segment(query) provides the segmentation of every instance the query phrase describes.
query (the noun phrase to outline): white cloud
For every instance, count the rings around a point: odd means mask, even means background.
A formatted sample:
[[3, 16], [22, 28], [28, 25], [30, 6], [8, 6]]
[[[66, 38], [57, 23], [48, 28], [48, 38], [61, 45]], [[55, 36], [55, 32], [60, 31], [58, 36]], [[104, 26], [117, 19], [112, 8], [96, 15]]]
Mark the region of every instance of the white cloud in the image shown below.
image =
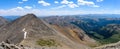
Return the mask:
[[[62, 11], [60, 10], [57, 11], [53, 10], [44, 10], [40, 9], [42, 10], [38, 9], [33, 9], [29, 10], [25, 8], [19, 7], [15, 7], [17, 8], [12, 8], [7, 10], [1, 9], [0, 10], [0, 16], [11, 16], [9, 15], [15, 16], [13, 15], [17, 16], [15, 15], [21, 15], [19, 16], [24, 15], [28, 13], [33, 13], [37, 15], [38, 16], [44, 16], [55, 15], [70, 15], [77, 14], [79, 12], [75, 12], [63, 10]], [[48, 15], [46, 15], [46, 14], [47, 14]]]
[[63, 6], [60, 6], [52, 8], [53, 9], [58, 9], [66, 7], [66, 5], [61, 5]]
[[101, 6], [95, 5], [92, 6], [95, 7], [99, 7]]
[[28, 1], [29, 0], [23, 0], [21, 1], [17, 2], [20, 4], [21, 4]]
[[58, 1], [54, 1], [54, 3], [58, 4], [59, 2]]
[[[92, 7], [101, 7], [95, 4], [95, 3], [91, 1], [81, 0], [77, 0], [77, 3], [74, 2], [69, 0], [63, 0], [60, 2], [62, 5], [65, 5], [69, 7], [70, 8], [74, 8], [82, 6], [80, 5], [85, 6], [86, 5]], [[43, 6], [50, 6], [51, 4], [47, 2], [44, 1], [46, 0], [40, 0], [37, 2]], [[22, 0], [22, 2], [17, 2], [21, 4], [25, 2], [25, 1], [29, 1], [27, 0]], [[54, 7], [59, 9], [62, 8], [63, 8], [63, 6], [57, 6], [59, 7]], [[55, 4], [58, 4], [59, 2], [58, 1], [54, 1]], [[99, 2], [102, 1], [104, 0], [102, 0], [95, 0]], [[64, 6], [64, 7], [65, 7], [66, 6]]]
[[29, 1], [27, 0], [21, 0], [24, 1]]
[[20, 7], [17, 7], [12, 9], [10, 10], [24, 10], [24, 8]]
[[4, 15], [2, 16], [6, 15], [4, 16], [15, 15], [22, 15], [33, 12], [31, 10], [33, 9], [30, 10], [31, 7], [27, 6], [23, 7], [17, 7], [5, 10], [4, 9], [0, 9], [0, 15]]
[[71, 8], [73, 8], [80, 7], [72, 1], [64, 0], [60, 2], [62, 3], [60, 4], [64, 4]]
[[17, 3], [22, 4], [24, 2], [19, 2]]
[[43, 5], [44, 6], [50, 6], [50, 3], [44, 2], [46, 1], [40, 0], [42, 1], [38, 1], [38, 3]]
[[[46, 10], [34, 9], [29, 10], [25, 9], [23, 10], [19, 10], [19, 11], [14, 9], [14, 10], [9, 9], [7, 10], [0, 10], [0, 16], [15, 16], [13, 15], [17, 16], [16, 15], [22, 16], [20, 15], [24, 15], [28, 13], [33, 13], [38, 16], [44, 16], [57, 15], [72, 15], [80, 13], [81, 12], [75, 11], [69, 11], [65, 10], [59, 11], [50, 10]], [[12, 11], [12, 12], [11, 13], [11, 11]]]
[[15, 15], [21, 15], [19, 16], [24, 15], [28, 13], [33, 13], [38, 16], [44, 16], [57, 15], [69, 15], [82, 14], [120, 14], [120, 10], [111, 10], [114, 12], [112, 12], [108, 10], [99, 10], [99, 12], [95, 10], [88, 11], [80, 10], [73, 10], [75, 11], [69, 10], [51, 10], [37, 9], [31, 9], [31, 10], [21, 7], [15, 7], [17, 8], [6, 9], [8, 10], [4, 9], [0, 9], [0, 16], [15, 16], [13, 15], [17, 16]]
[[95, 0], [98, 2], [102, 2], [104, 0]]
[[91, 2], [90, 2], [82, 0], [78, 0], [78, 5], [93, 5], [95, 3]]
[[86, 5], [94, 7], [100, 7], [97, 5], [95, 5], [95, 3], [91, 1], [90, 1], [78, 0], [77, 3], [78, 1], [78, 5]]
[[93, 7], [100, 7], [97, 5], [95, 5], [95, 3], [91, 1], [79, 0], [77, 0], [77, 4], [76, 4], [72, 1], [66, 0], [62, 0], [61, 3], [62, 4], [66, 5], [71, 8], [75, 8], [81, 6], [81, 5], [85, 5]]
[[76, 3], [75, 5], [71, 0], [71, 3], [70, 1], [68, 5], [70, 8], [74, 8], [79, 7]]
[[64, 0], [60, 3], [63, 4], [68, 4], [70, 2], [68, 0]]
[[6, 16], [11, 15], [20, 15], [25, 13], [24, 8], [20, 7], [15, 7], [17, 8], [13, 8], [6, 10], [0, 10], [0, 15], [8, 15]]
[[28, 9], [32, 9], [32, 7], [30, 6], [25, 6], [24, 8]]

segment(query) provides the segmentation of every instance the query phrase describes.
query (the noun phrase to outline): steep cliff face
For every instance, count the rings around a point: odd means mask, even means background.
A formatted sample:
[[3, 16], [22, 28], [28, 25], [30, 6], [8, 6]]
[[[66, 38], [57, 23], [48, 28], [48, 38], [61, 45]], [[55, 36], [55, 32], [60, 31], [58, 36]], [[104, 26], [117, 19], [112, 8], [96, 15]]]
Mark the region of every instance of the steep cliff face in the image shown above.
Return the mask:
[[[8, 24], [1, 28], [0, 29], [0, 35], [1, 39], [0, 37], [0, 42], [4, 41], [10, 43], [14, 44], [18, 44], [26, 46], [41, 48], [42, 46], [44, 47], [45, 45], [45, 44], [49, 46], [51, 46], [50, 42], [51, 44], [51, 40], [53, 44], [54, 42], [53, 47], [54, 47], [58, 49], [64, 49], [62, 48], [69, 49], [80, 49], [78, 48], [85, 49], [90, 47], [83, 45], [85, 44], [81, 44], [70, 39], [65, 35], [64, 35], [58, 31], [52, 28], [49, 24], [45, 22], [41, 19], [37, 18], [34, 14], [28, 14], [24, 16], [21, 16], [23, 17], [17, 19], [11, 23]], [[60, 43], [56, 46], [60, 46], [59, 47], [55, 47], [54, 43], [55, 44], [56, 43]], [[42, 45], [43, 43], [44, 45]]]

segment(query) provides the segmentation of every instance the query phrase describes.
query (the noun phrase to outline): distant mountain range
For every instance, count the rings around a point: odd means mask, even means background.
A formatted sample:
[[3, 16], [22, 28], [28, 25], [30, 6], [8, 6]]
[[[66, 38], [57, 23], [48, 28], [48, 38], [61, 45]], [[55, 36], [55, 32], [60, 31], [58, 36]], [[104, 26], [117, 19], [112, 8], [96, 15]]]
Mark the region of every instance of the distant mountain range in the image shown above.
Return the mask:
[[[70, 17], [82, 17], [82, 18], [120, 18], [120, 14], [84, 14], [84, 15], [62, 15], [66, 17], [67, 16], [67, 17], [70, 16]], [[10, 21], [12, 21], [20, 17], [20, 16], [3, 16], [6, 19]], [[41, 18], [44, 18], [44, 17], [51, 17], [51, 16], [37, 16]], [[52, 17], [53, 17], [53, 16]]]

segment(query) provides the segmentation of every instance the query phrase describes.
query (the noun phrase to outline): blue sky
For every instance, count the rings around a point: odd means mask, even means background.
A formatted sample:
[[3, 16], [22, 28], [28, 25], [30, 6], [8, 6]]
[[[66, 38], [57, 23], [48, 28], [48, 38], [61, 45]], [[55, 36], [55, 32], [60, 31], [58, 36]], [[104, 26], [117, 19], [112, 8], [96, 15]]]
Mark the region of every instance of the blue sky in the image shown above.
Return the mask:
[[0, 0], [0, 16], [4, 16], [15, 15], [24, 15], [28, 13], [33, 13], [39, 16], [43, 16], [46, 15], [44, 16], [55, 15], [68, 15], [83, 14], [120, 14], [120, 0]]

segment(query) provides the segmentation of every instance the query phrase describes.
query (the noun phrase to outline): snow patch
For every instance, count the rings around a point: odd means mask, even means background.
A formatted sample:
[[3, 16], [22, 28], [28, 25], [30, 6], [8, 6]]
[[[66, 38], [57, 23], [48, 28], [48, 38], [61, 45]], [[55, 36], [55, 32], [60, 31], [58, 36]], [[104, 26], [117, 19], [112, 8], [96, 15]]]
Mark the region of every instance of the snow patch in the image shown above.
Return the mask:
[[27, 31], [25, 31], [25, 27], [22, 31], [24, 32], [24, 39], [26, 39], [27, 35]]

